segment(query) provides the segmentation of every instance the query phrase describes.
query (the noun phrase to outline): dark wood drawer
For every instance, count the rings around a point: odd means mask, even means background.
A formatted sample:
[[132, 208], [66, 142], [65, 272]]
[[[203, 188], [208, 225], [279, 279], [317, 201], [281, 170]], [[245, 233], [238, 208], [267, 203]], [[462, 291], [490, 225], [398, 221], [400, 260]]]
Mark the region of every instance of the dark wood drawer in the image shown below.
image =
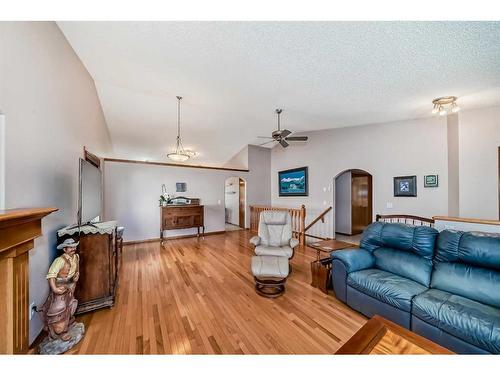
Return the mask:
[[202, 215], [203, 213], [203, 207], [181, 207], [183, 208], [177, 207], [165, 207], [167, 208], [163, 208], [163, 215], [168, 216], [166, 217], [177, 216]]

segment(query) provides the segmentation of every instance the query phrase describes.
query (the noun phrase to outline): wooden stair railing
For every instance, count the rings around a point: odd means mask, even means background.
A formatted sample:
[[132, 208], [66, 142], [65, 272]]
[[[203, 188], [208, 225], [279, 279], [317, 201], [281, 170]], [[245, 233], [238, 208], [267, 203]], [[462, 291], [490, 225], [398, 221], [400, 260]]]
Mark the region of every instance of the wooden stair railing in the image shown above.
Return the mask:
[[328, 238], [321, 237], [313, 235], [306, 233], [309, 229], [319, 221], [320, 221], [320, 219], [323, 224], [325, 220], [324, 218], [326, 214], [332, 210], [332, 206], [331, 206], [326, 209], [305, 227], [304, 232], [305, 237], [309, 237], [321, 240], [327, 240]]
[[298, 239], [301, 245], [305, 245], [305, 223], [306, 209], [304, 205], [299, 208], [291, 208], [277, 207], [257, 205], [250, 205], [250, 230], [254, 232], [258, 232], [260, 213], [263, 211], [275, 210], [276, 211], [286, 211], [290, 213], [292, 221], [292, 232], [294, 237]]

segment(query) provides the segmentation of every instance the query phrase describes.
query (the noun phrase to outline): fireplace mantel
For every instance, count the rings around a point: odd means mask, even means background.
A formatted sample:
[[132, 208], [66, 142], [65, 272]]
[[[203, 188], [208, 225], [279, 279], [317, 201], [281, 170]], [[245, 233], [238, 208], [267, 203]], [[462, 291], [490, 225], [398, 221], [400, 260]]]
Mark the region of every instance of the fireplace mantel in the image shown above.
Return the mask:
[[57, 208], [51, 207], [47, 208], [29, 208], [0, 210], [0, 354], [11, 354], [24, 353], [28, 351], [29, 321], [29, 264], [28, 251], [34, 247], [34, 239], [42, 235], [42, 229], [41, 222], [43, 217], [57, 210]]

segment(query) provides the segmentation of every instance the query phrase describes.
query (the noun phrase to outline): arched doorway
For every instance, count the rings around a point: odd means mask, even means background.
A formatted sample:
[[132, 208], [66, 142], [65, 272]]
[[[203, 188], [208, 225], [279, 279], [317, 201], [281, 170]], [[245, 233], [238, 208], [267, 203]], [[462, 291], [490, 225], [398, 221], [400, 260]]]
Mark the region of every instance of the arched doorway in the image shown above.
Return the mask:
[[246, 181], [239, 177], [230, 177], [225, 180], [225, 218], [226, 230], [235, 230], [244, 229], [246, 220]]
[[359, 234], [373, 221], [373, 191], [372, 175], [364, 170], [356, 169], [349, 169], [338, 174], [334, 179], [334, 195], [333, 199], [334, 219], [334, 233], [346, 236], [354, 236]]

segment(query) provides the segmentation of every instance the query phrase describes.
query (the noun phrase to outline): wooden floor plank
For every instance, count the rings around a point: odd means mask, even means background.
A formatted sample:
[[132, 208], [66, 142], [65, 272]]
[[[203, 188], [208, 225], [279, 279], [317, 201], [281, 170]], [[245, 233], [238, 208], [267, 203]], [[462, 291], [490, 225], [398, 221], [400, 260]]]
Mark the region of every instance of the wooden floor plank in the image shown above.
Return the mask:
[[334, 298], [310, 286], [310, 262], [315, 259], [315, 252], [307, 248], [299, 248], [292, 260], [293, 270], [287, 281], [285, 294], [277, 299], [266, 299], [256, 294], [250, 267], [253, 250], [248, 243], [251, 233], [243, 230], [199, 238], [189, 238], [165, 241], [163, 245], [153, 242], [124, 246], [116, 304], [113, 308], [101, 310], [76, 317], [86, 325], [86, 335], [80, 344], [71, 350], [72, 354], [256, 354], [322, 354], [333, 353], [366, 322], [365, 318]]

